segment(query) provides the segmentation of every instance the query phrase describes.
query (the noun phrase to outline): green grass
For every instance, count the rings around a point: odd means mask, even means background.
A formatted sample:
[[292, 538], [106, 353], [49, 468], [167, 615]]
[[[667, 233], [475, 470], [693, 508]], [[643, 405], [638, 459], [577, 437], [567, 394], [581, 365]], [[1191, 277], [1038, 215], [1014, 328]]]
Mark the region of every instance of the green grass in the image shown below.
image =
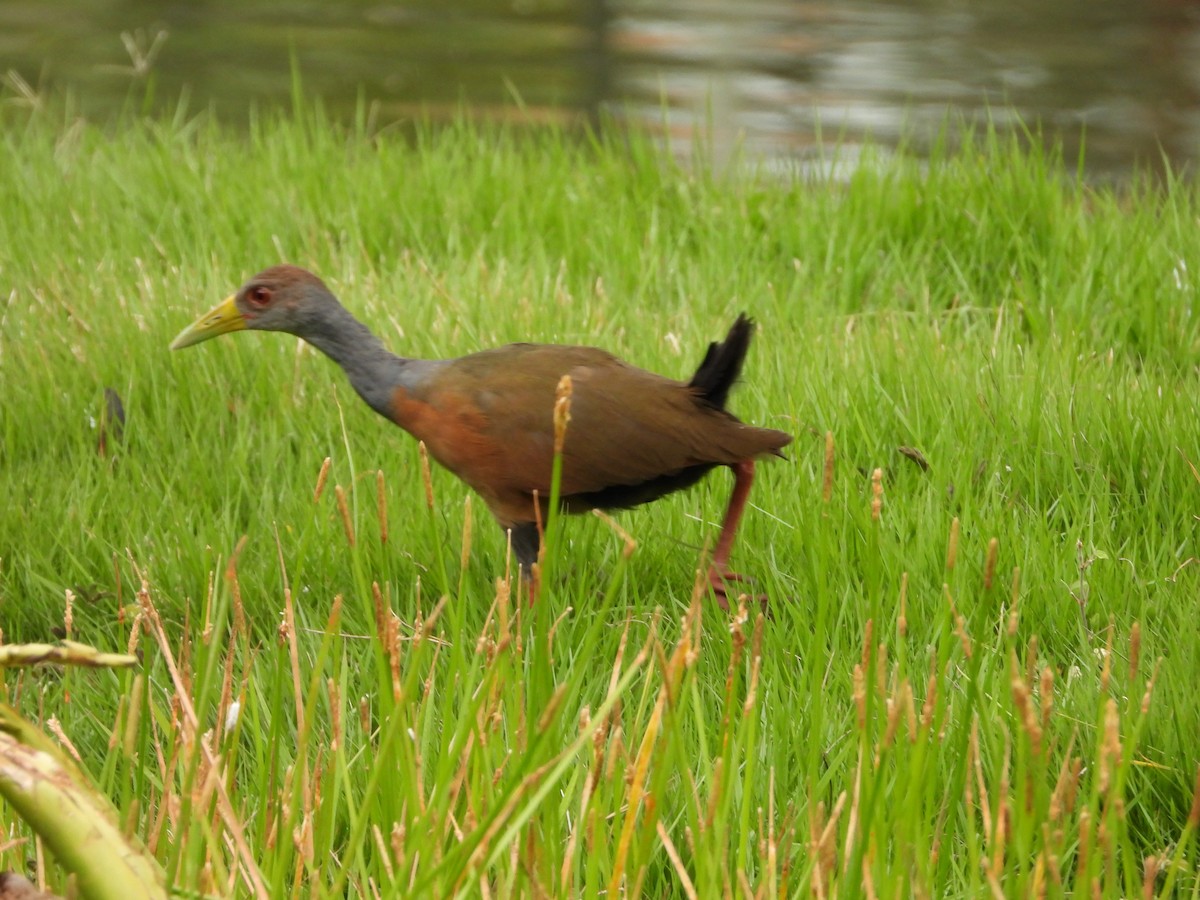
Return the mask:
[[[62, 627], [69, 590], [71, 637], [118, 652], [135, 640], [144, 660], [136, 673], [42, 669], [5, 673], [0, 694], [37, 722], [57, 721], [91, 775], [183, 892], [261, 896], [769, 896], [1196, 895], [1199, 632], [1200, 361], [1200, 198], [1190, 180], [1089, 189], [1051, 153], [983, 134], [931, 159], [869, 158], [846, 183], [681, 170], [640, 137], [589, 141], [547, 131], [458, 126], [402, 132], [266, 114], [238, 133], [201, 118], [98, 126], [8, 108], [0, 135], [0, 619], [6, 642], [49, 640]], [[333, 366], [289, 337], [239, 334], [177, 354], [166, 349], [175, 333], [257, 270], [284, 259], [311, 267], [399, 353], [446, 357], [514, 340], [597, 343], [645, 367], [684, 378], [743, 308], [761, 324], [733, 409], [745, 419], [796, 434], [788, 460], [762, 466], [733, 561], [770, 597], [770, 619], [726, 615], [691, 586], [728, 496], [728, 475], [619, 518], [637, 549], [593, 516], [565, 521], [542, 598], [531, 611], [498, 586], [506, 551], [481, 502], [438, 469], [428, 509], [416, 443], [362, 406]], [[39, 850], [1, 805], [0, 869], [24, 869]], [[128, 416], [124, 439], [96, 453], [104, 386], [120, 393]], [[355, 542], [348, 541], [334, 486], [343, 488]], [[826, 497], [826, 432], [836, 455]], [[318, 474], [329, 457], [328, 485], [314, 502]], [[871, 513], [877, 467], [883, 503]], [[898, 451], [916, 448], [928, 471]]]

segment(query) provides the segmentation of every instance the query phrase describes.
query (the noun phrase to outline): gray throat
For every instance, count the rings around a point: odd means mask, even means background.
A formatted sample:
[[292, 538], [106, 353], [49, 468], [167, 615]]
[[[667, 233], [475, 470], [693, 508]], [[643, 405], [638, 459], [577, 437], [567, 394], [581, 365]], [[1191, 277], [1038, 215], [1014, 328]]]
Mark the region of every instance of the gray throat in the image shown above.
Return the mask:
[[352, 386], [365, 402], [381, 415], [391, 420], [393, 396], [397, 388], [414, 389], [430, 371], [443, 365], [442, 361], [407, 359], [390, 352], [374, 334], [341, 305], [331, 305], [324, 308], [319, 321], [301, 331], [298, 335], [328, 356], [344, 370]]

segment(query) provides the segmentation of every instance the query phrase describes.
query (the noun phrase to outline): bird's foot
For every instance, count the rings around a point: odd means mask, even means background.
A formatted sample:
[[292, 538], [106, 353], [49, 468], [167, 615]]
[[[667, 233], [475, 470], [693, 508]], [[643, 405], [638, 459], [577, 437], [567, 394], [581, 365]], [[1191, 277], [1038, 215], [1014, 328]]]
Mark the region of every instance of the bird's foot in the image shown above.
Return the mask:
[[729, 611], [730, 607], [729, 599], [731, 595], [735, 600], [744, 593], [750, 601], [756, 601], [763, 614], [767, 613], [768, 599], [766, 595], [743, 592], [730, 593], [730, 584], [752, 585], [755, 581], [751, 577], [727, 570], [713, 568], [709, 570], [708, 579], [709, 585], [718, 603], [723, 610]]

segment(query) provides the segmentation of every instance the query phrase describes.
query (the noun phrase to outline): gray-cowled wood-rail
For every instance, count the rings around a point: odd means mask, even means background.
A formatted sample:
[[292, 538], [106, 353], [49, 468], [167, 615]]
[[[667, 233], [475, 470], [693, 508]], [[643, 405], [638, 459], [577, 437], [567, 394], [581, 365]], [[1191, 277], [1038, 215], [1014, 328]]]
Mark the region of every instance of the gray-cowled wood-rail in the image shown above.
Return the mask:
[[538, 521], [544, 522], [550, 490], [554, 444], [553, 408], [560, 376], [570, 375], [573, 389], [560, 481], [561, 506], [568, 512], [633, 507], [694, 484], [717, 465], [731, 468], [736, 479], [707, 577], [720, 604], [726, 606], [727, 582], [740, 580], [727, 568], [735, 533], [751, 488], [756, 458], [779, 454], [792, 437], [784, 432], [744, 424], [724, 409], [729, 391], [738, 377], [754, 330], [750, 319], [739, 315], [724, 341], [711, 344], [690, 382], [677, 381], [631, 366], [606, 351], [590, 347], [517, 343], [448, 360], [406, 359], [393, 354], [335, 298], [320, 278], [301, 268], [282, 264], [255, 275], [236, 293], [175, 337], [172, 349], [184, 348], [221, 334], [246, 329], [288, 332], [317, 347], [343, 368], [355, 390], [371, 408], [425, 443], [430, 455], [481, 495], [502, 527], [510, 533], [513, 550], [527, 575], [539, 552]]

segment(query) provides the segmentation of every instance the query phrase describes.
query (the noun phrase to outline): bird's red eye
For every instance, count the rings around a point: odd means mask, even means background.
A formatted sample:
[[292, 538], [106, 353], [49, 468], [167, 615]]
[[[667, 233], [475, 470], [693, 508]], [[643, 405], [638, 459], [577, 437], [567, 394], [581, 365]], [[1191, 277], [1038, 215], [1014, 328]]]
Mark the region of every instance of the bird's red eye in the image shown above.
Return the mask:
[[248, 291], [246, 295], [248, 301], [253, 305], [259, 307], [263, 307], [270, 303], [271, 297], [271, 292], [269, 288], [262, 286], [255, 286]]

